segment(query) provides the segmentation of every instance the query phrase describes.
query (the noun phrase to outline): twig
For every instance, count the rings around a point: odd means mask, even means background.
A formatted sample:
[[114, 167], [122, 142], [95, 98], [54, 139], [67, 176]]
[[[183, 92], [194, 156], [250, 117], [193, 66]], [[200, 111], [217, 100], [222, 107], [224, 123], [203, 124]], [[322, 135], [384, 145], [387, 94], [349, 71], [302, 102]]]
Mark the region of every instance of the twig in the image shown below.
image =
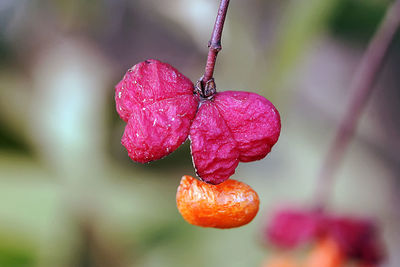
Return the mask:
[[348, 106], [336, 133], [335, 137], [330, 147], [322, 165], [318, 178], [315, 198], [318, 208], [322, 209], [326, 206], [331, 194], [334, 181], [334, 176], [342, 159], [350, 140], [354, 134], [358, 122], [362, 111], [371, 93], [378, 74], [381, 68], [391, 42], [396, 32], [400, 25], [400, 0], [396, 0], [388, 9], [382, 22], [378, 30], [375, 34], [362, 58], [354, 78], [351, 84], [350, 88], [353, 93]]
[[213, 95], [216, 91], [213, 75], [217, 56], [218, 52], [222, 49], [221, 42], [221, 38], [223, 29], [228, 7], [230, 0], [221, 0], [219, 8], [214, 27], [211, 38], [208, 44], [209, 50], [204, 75], [201, 77], [196, 86], [200, 94], [204, 97], [209, 97]]

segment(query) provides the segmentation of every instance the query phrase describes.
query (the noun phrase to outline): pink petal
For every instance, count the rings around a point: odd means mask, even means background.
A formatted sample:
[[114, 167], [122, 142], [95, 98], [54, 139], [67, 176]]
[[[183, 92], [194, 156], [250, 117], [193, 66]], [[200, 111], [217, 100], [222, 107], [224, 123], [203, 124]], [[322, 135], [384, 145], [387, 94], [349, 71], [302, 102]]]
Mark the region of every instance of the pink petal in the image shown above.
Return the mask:
[[223, 118], [213, 102], [209, 101], [205, 101], [201, 106], [193, 122], [190, 130], [191, 150], [194, 164], [198, 175], [206, 182], [214, 184], [218, 184], [224, 181], [234, 173], [239, 161], [239, 153], [237, 149], [237, 145], [230, 130], [227, 126]]
[[331, 217], [327, 225], [328, 234], [338, 243], [343, 252], [344, 252], [350, 257], [362, 260], [369, 263], [378, 263], [383, 259], [384, 255], [383, 248], [378, 233], [378, 227], [374, 221], [370, 219], [340, 216], [342, 217]]
[[198, 103], [193, 93], [193, 85], [189, 79], [184, 76], [171, 66], [156, 60], [147, 60], [132, 67], [126, 74], [121, 82], [116, 86], [115, 97], [117, 111], [122, 119], [128, 123], [121, 141], [126, 148], [130, 157], [134, 160], [143, 163], [159, 159], [171, 153], [179, 147], [186, 139], [188, 135], [191, 122], [194, 118], [197, 108]]
[[215, 99], [215, 105], [220, 112], [233, 135], [238, 147], [240, 153], [239, 160], [243, 162], [253, 161], [262, 159], [270, 152], [272, 147], [278, 140], [280, 133], [281, 126], [279, 113], [270, 101], [263, 97], [255, 93], [235, 91], [227, 91], [216, 94]]
[[271, 220], [264, 231], [264, 237], [270, 242], [278, 247], [287, 248], [292, 248], [309, 243], [315, 240], [321, 231], [321, 225], [324, 220], [323, 216], [318, 212], [307, 210], [286, 209], [280, 210], [274, 214]]

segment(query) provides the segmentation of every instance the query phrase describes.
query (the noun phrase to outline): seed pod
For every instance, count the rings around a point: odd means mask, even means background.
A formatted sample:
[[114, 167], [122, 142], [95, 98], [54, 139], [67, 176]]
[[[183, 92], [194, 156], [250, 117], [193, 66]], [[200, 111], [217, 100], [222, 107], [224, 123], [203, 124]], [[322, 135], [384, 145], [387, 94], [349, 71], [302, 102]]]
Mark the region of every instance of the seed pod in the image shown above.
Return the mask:
[[170, 65], [156, 60], [147, 60], [137, 64], [130, 69], [116, 87], [115, 92], [116, 109], [121, 118], [127, 123], [121, 142], [127, 150], [130, 157], [135, 161], [143, 163], [159, 159], [175, 151], [187, 138], [192, 120], [194, 119], [197, 109], [198, 103], [196, 98], [193, 94], [193, 85], [191, 81]]
[[248, 185], [238, 181], [230, 179], [218, 185], [212, 185], [198, 180], [190, 176], [186, 175], [182, 177], [176, 196], [177, 206], [179, 211], [185, 220], [191, 224], [204, 227], [223, 228], [232, 228], [241, 226], [250, 222], [257, 214], [259, 207], [259, 198], [256, 192]]
[[239, 162], [248, 162], [262, 159], [269, 153], [279, 137], [281, 128], [280, 115], [272, 103], [262, 96], [254, 93], [237, 91], [227, 91], [211, 95], [206, 99], [194, 94], [194, 86], [192, 82], [177, 70], [170, 65], [159, 61], [150, 59], [135, 65], [129, 70], [115, 88], [115, 94], [116, 108], [119, 115], [127, 124], [121, 140], [122, 145], [127, 149], [128, 154], [134, 161], [145, 163], [163, 158], [177, 149], [187, 138], [190, 132], [192, 158], [198, 176], [207, 183], [218, 184], [223, 182], [233, 175]]
[[373, 220], [365, 218], [356, 218], [341, 216], [343, 217], [332, 217], [327, 224], [328, 233], [338, 244], [343, 252], [349, 257], [361, 260], [366, 263], [376, 264], [382, 261], [384, 257], [384, 250], [378, 234], [378, 227]]
[[322, 228], [325, 224], [325, 218], [321, 213], [313, 210], [291, 209], [288, 208], [277, 210], [274, 214], [264, 230], [264, 239], [278, 247], [286, 249], [292, 249], [298, 246], [304, 245], [314, 241], [323, 230]]
[[201, 179], [209, 183], [218, 184], [226, 180], [233, 174], [239, 162], [248, 162], [262, 159], [269, 153], [279, 137], [281, 128], [281, 122], [279, 113], [272, 103], [262, 96], [254, 93], [237, 91], [226, 91], [216, 94], [211, 100], [205, 100], [201, 105], [190, 129], [191, 149], [193, 161], [197, 173]]

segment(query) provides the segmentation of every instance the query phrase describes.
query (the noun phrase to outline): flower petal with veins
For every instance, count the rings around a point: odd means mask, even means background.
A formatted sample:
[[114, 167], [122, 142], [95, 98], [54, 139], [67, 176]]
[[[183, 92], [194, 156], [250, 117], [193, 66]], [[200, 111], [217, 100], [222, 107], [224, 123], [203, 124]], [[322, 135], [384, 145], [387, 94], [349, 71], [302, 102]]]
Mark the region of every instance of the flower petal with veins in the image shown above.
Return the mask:
[[218, 184], [226, 180], [234, 173], [239, 161], [246, 162], [258, 160], [262, 159], [270, 152], [272, 147], [278, 140], [281, 126], [279, 113], [276, 109], [268, 100], [261, 96], [254, 93], [236, 91], [228, 91], [217, 93], [212, 99], [204, 100], [192, 125], [190, 132], [191, 145], [193, 162], [197, 173], [204, 181], [214, 184]]
[[194, 118], [197, 110], [198, 103], [193, 93], [193, 83], [171, 66], [156, 60], [147, 60], [132, 67], [126, 74], [123, 79], [116, 87], [115, 96], [117, 112], [123, 120], [127, 122], [124, 134], [121, 141], [127, 150], [130, 157], [134, 160], [143, 163], [159, 159], [171, 153], [175, 150], [187, 139], [191, 122]]
[[233, 135], [238, 147], [240, 154], [239, 158], [241, 162], [248, 162], [262, 159], [270, 152], [272, 147], [278, 141], [281, 126], [279, 113], [270, 101], [263, 97], [257, 94], [249, 92], [233, 91], [226, 91], [217, 94], [215, 97], [215, 105], [220, 112]]
[[190, 131], [191, 149], [192, 156], [196, 171], [200, 178], [209, 183], [216, 184], [221, 183], [233, 174], [239, 162], [239, 153], [236, 142], [233, 137], [223, 118], [214, 104], [210, 101], [205, 101], [200, 107], [195, 119], [192, 124]]

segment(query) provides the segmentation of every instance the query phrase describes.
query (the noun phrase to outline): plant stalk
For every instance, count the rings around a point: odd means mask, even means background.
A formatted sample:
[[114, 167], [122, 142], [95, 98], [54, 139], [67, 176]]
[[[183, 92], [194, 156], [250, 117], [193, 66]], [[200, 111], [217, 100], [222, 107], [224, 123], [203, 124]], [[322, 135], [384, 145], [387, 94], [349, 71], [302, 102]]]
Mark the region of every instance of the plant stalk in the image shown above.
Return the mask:
[[204, 75], [200, 79], [196, 87], [201, 87], [197, 89], [203, 97], [209, 97], [215, 94], [216, 90], [214, 81], [213, 76], [216, 60], [218, 52], [222, 49], [221, 42], [222, 33], [227, 12], [230, 0], [221, 0], [218, 12], [214, 26], [211, 38], [208, 44], [209, 50], [206, 63]]
[[363, 110], [370, 96], [380, 70], [381, 70], [385, 57], [387, 56], [390, 45], [400, 25], [400, 0], [396, 0], [389, 7], [377, 31], [370, 42], [368, 47], [362, 58], [350, 87], [352, 94], [346, 110], [324, 160], [318, 176], [315, 198], [317, 206], [321, 210], [325, 208], [331, 196], [333, 189], [335, 175], [342, 160], [345, 152], [354, 133]]

